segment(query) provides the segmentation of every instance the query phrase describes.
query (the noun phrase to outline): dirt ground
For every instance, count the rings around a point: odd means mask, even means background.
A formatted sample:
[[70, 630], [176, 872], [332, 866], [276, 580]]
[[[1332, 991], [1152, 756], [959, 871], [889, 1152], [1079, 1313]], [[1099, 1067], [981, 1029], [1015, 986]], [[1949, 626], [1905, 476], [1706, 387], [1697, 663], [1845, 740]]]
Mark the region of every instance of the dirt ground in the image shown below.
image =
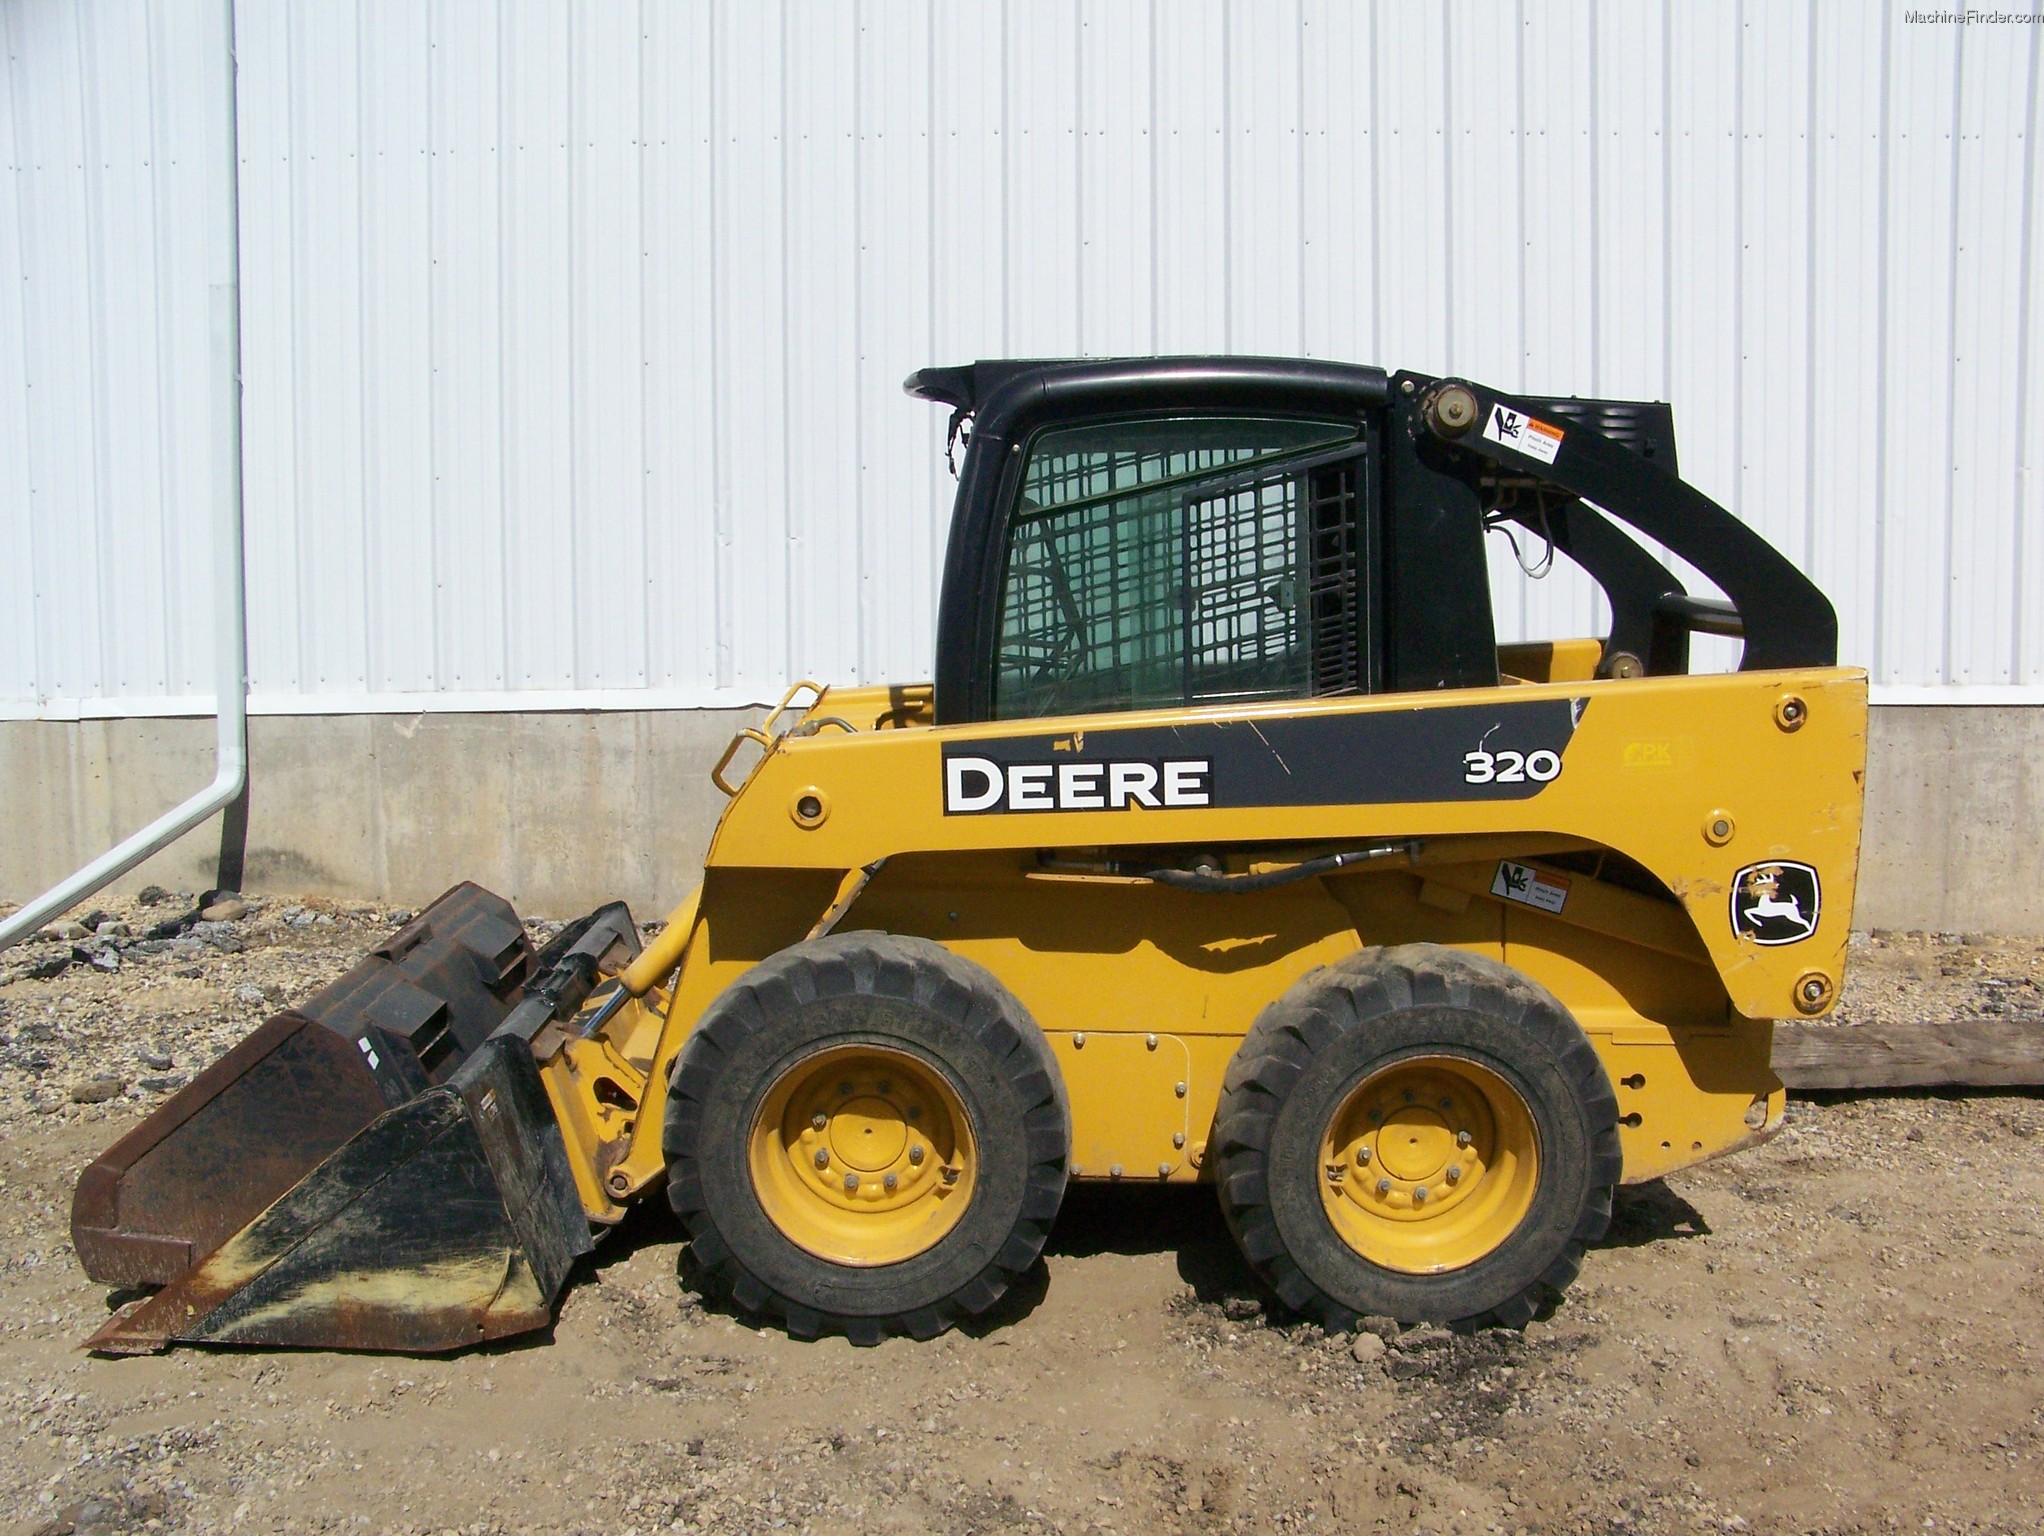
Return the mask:
[[[153, 1358], [92, 1359], [76, 1346], [106, 1315], [108, 1296], [79, 1272], [66, 1240], [70, 1189], [82, 1165], [275, 1006], [307, 996], [389, 926], [394, 913], [274, 900], [175, 940], [30, 944], [0, 959], [0, 1531], [336, 1532], [1205, 1532], [1287, 1530], [1507, 1533], [2034, 1531], [2044, 1527], [2044, 1104], [2028, 1096], [1895, 1096], [1792, 1103], [1788, 1129], [1762, 1150], [1625, 1192], [1615, 1225], [1564, 1302], [1523, 1334], [1418, 1332], [1377, 1350], [1268, 1310], [1205, 1191], [1074, 1191], [1034, 1281], [985, 1326], [931, 1343], [799, 1344], [703, 1305], [686, 1287], [677, 1228], [651, 1208], [613, 1236], [571, 1286], [552, 1334], [445, 1359], [179, 1349]], [[1977, 935], [1875, 935], [1859, 942], [1845, 1018], [2044, 1014], [2044, 948]], [[137, 934], [176, 906], [109, 906]]]

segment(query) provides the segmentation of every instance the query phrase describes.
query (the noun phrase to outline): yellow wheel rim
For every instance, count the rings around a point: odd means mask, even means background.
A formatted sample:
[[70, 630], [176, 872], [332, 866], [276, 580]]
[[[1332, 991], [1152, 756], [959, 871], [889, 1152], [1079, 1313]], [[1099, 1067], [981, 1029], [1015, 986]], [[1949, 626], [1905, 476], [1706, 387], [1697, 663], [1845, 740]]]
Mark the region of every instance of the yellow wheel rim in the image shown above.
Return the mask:
[[976, 1142], [962, 1102], [950, 1083], [934, 1068], [906, 1052], [862, 1044], [829, 1049], [796, 1061], [771, 1084], [749, 1134], [749, 1162], [754, 1188], [765, 1214], [789, 1240], [818, 1257], [854, 1267], [899, 1263], [933, 1248], [957, 1223], [969, 1205], [977, 1170]]
[[1493, 1252], [1514, 1233], [1530, 1207], [1539, 1178], [1538, 1136], [1530, 1111], [1521, 1096], [1496, 1072], [1459, 1057], [1431, 1056], [1403, 1060], [1368, 1077], [1347, 1095], [1331, 1118], [1321, 1142], [1320, 1188], [1324, 1207], [1337, 1234], [1363, 1258], [1389, 1269], [1416, 1275], [1463, 1269]]

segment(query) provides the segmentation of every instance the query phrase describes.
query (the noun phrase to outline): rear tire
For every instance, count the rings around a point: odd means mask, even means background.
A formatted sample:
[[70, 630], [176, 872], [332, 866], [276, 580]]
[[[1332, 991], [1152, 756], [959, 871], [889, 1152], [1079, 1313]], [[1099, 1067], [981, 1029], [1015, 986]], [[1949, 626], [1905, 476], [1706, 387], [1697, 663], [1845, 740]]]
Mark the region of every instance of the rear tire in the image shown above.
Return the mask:
[[796, 1337], [843, 1331], [856, 1343], [875, 1343], [892, 1331], [927, 1339], [993, 1306], [1040, 1254], [1065, 1190], [1070, 1116], [1049, 1045], [1020, 1003], [990, 973], [926, 939], [856, 932], [800, 943], [769, 958], [728, 989], [703, 1016], [672, 1070], [663, 1139], [672, 1205], [687, 1229], [704, 1283], [748, 1312], [780, 1317]]
[[1494, 961], [1429, 944], [1365, 950], [1303, 978], [1259, 1016], [1230, 1066], [1216, 1120], [1218, 1186], [1225, 1215], [1246, 1257], [1288, 1305], [1340, 1330], [1369, 1314], [1418, 1321], [1522, 1325], [1576, 1277], [1585, 1247], [1606, 1231], [1622, 1163], [1615, 1096], [1590, 1041], [1559, 1001], [1530, 979]]

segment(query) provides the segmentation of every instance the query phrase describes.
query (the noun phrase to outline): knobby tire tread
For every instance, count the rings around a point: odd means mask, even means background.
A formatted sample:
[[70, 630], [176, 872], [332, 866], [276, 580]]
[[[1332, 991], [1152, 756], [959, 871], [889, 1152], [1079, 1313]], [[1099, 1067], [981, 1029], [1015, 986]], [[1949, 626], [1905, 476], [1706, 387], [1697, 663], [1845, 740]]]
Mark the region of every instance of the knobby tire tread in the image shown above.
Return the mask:
[[[856, 1345], [876, 1345], [891, 1333], [929, 1339], [992, 1308], [1038, 1260], [1065, 1192], [1071, 1123], [1062, 1078], [1047, 1041], [1020, 1002], [991, 973], [928, 939], [872, 932], [851, 932], [798, 943], [766, 959], [727, 989], [708, 1009], [672, 1068], [663, 1137], [670, 1203], [690, 1236], [695, 1264], [707, 1288], [752, 1314], [779, 1318], [795, 1338], [840, 1332]], [[831, 1311], [789, 1296], [762, 1279], [719, 1227], [700, 1174], [700, 1131], [704, 1108], [743, 1042], [765, 1026], [771, 1013], [855, 994], [891, 998], [937, 1014], [994, 1058], [1005, 1085], [1021, 1102], [1027, 1172], [1015, 1223], [981, 1269], [944, 1295], [875, 1314]]]
[[1575, 1279], [1587, 1247], [1606, 1235], [1622, 1166], [1617, 1099], [1593, 1045], [1558, 1000], [1520, 973], [1481, 957], [1431, 944], [1364, 949], [1307, 975], [1263, 1011], [1244, 1039], [1226, 1075], [1216, 1121], [1217, 1185], [1225, 1217], [1246, 1259], [1286, 1305], [1337, 1332], [1357, 1326], [1359, 1313], [1323, 1290], [1294, 1261], [1273, 1212], [1267, 1154], [1285, 1103], [1318, 1054], [1349, 1034], [1405, 1007], [1439, 1006], [1483, 1012], [1527, 1032], [1554, 1059], [1583, 1113], [1589, 1129], [1587, 1191], [1557, 1251], [1511, 1295], [1467, 1316], [1401, 1320], [1520, 1328]]

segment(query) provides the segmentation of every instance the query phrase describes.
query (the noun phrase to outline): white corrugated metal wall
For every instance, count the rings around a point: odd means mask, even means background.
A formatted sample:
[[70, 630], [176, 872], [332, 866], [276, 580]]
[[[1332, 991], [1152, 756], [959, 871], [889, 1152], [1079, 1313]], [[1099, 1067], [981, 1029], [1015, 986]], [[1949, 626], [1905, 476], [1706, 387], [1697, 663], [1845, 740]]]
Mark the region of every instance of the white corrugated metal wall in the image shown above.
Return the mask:
[[[770, 696], [790, 676], [871, 679], [925, 676], [949, 497], [940, 413], [898, 393], [913, 367], [989, 355], [1209, 351], [1300, 353], [1467, 374], [1513, 389], [1671, 399], [1686, 473], [1804, 564], [1837, 600], [1846, 659], [1870, 665], [1888, 697], [2044, 697], [2044, 431], [2035, 140], [2043, 26], [1917, 26], [1901, 4], [1529, 1], [1513, 6], [1223, 0], [642, 4], [242, 1], [239, 10], [247, 531], [254, 707], [281, 710], [716, 704]], [[194, 0], [129, 4], [7, 0], [0, 264], [21, 298], [0, 303], [0, 712], [58, 715], [187, 709], [206, 686], [206, 360]], [[1501, 630], [1580, 633], [1596, 616], [1583, 585], [1500, 577]]]

